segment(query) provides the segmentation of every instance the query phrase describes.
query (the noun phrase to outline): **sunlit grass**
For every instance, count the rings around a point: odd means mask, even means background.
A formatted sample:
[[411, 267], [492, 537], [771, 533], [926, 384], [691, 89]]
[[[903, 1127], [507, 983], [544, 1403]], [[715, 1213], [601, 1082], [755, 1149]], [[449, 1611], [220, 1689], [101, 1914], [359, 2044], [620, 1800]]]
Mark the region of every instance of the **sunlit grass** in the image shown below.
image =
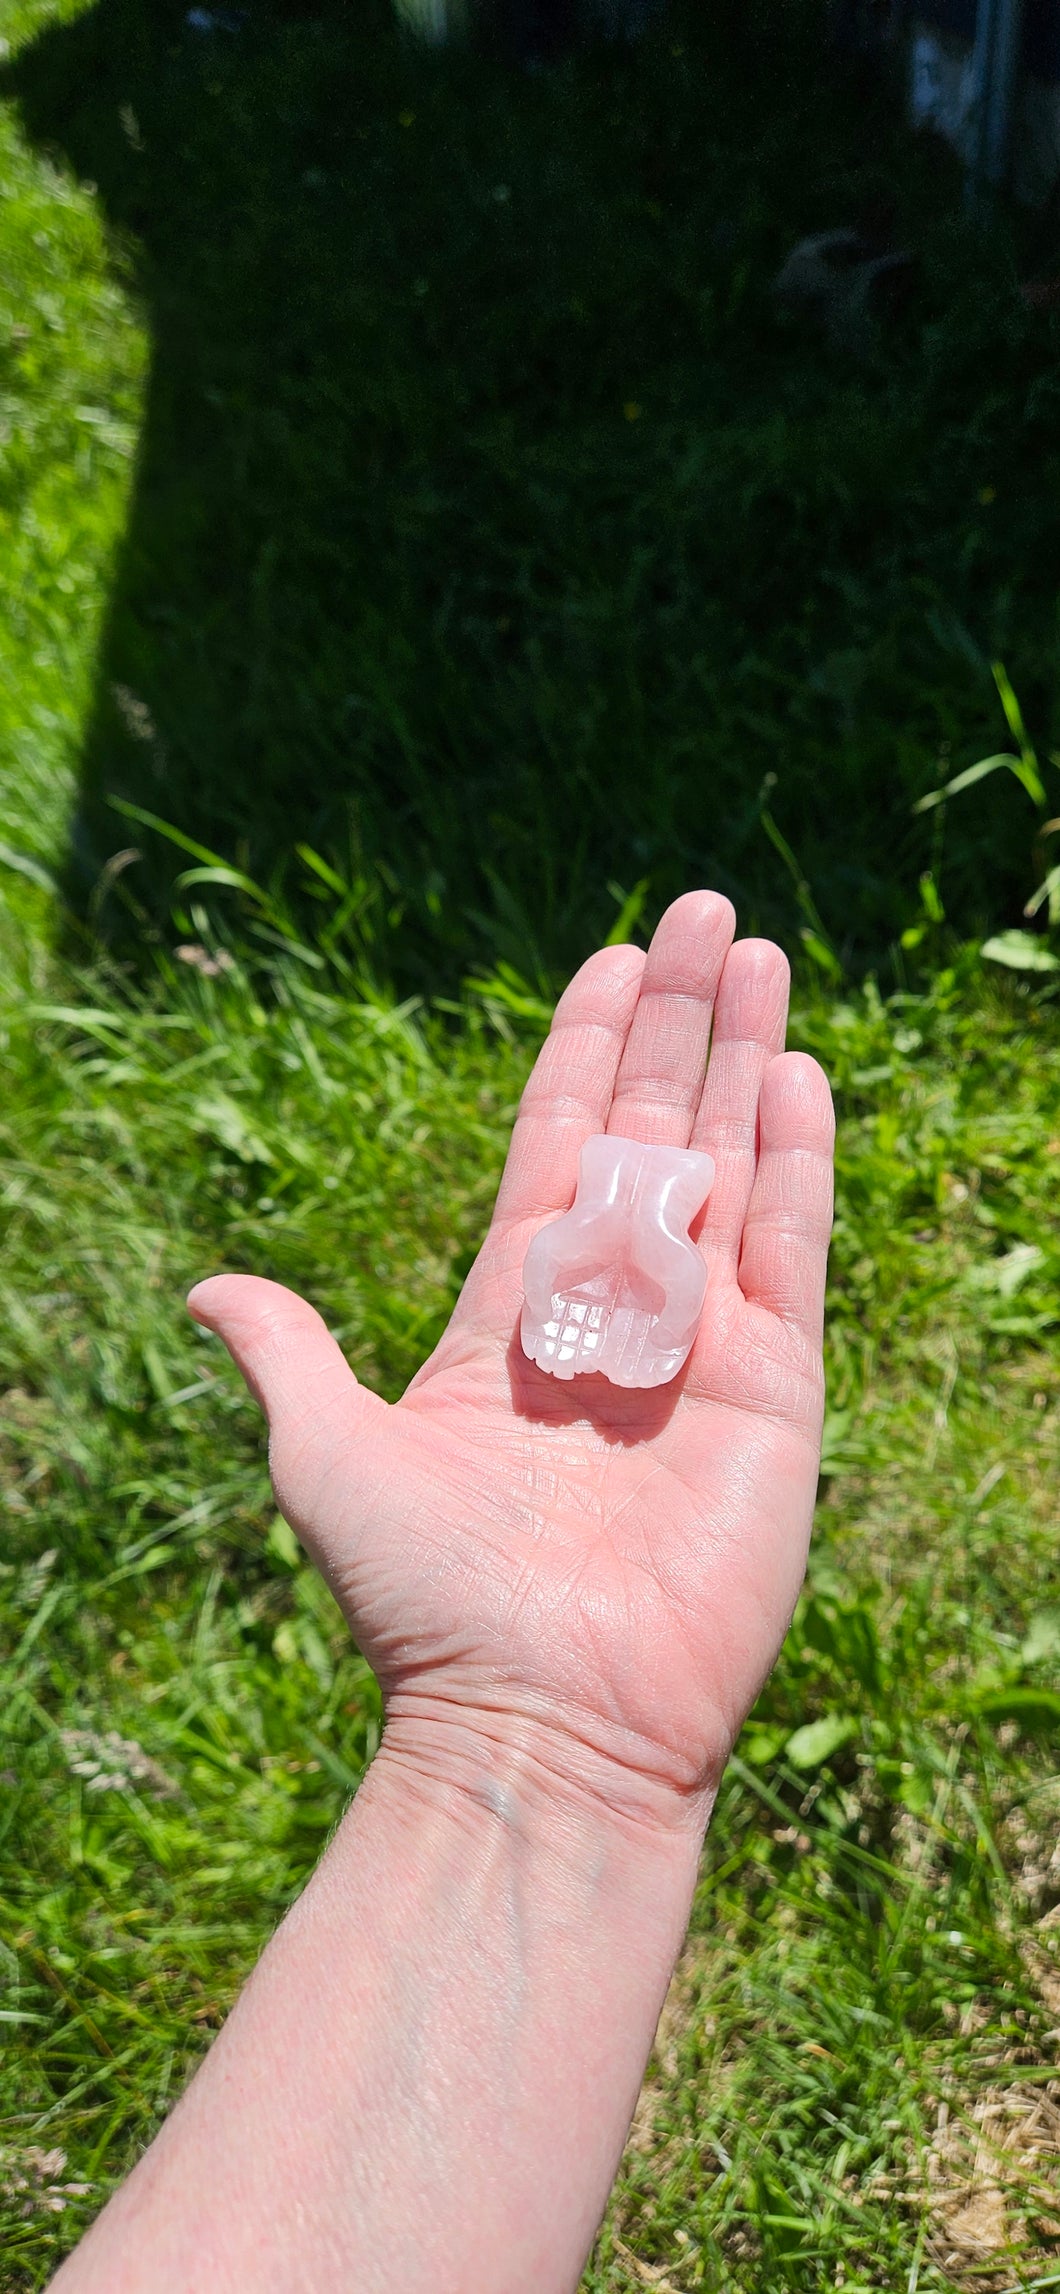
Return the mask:
[[[90, 704], [110, 577], [128, 509], [147, 358], [146, 341], [95, 195], [55, 159], [32, 152], [18, 130], [12, 106], [0, 105], [0, 575], [0, 863], [10, 868], [12, 856], [52, 868], [63, 858], [76, 800], [81, 741]], [[12, 54], [38, 29], [79, 10], [31, 1], [0, 10], [5, 54]]]
[[[438, 1332], [483, 1223], [534, 1030], [504, 1040], [485, 1015], [441, 1023], [356, 993], [329, 969], [277, 951], [208, 976], [178, 964], [146, 998], [33, 961], [4, 1009], [3, 1571], [4, 1753], [0, 1924], [9, 2026], [0, 2088], [8, 2146], [7, 2248], [33, 2286], [155, 2122], [316, 1853], [376, 1739], [377, 1693], [269, 1499], [258, 1420], [223, 1357], [184, 1317], [186, 1283], [222, 1262], [296, 1281], [321, 1305], [362, 1376], [396, 1393]], [[1048, 1215], [1060, 1122], [1060, 1054], [1051, 1020], [1028, 1002], [997, 1005], [973, 970], [895, 1008], [864, 997], [803, 1008], [794, 1030], [836, 1073], [842, 1118], [826, 1476], [812, 1580], [781, 1664], [748, 1728], [714, 1822], [694, 1930], [624, 2176], [587, 2285], [636, 2284], [630, 2253], [678, 2286], [758, 2286], [764, 2266], [794, 2288], [907, 2281], [941, 2287], [972, 2267], [947, 2230], [977, 2191], [975, 2151], [935, 2145], [942, 2100], [956, 2131], [984, 2093], [1050, 2109], [1051, 1941], [1039, 1924], [1060, 1892], [1054, 1746], [1059, 1716], [1052, 1496], [1060, 1446], [1055, 1234]], [[1040, 2274], [1056, 2227], [1023, 2151], [1011, 2153], [990, 2220]], [[60, 2214], [19, 2184], [61, 2148]]]

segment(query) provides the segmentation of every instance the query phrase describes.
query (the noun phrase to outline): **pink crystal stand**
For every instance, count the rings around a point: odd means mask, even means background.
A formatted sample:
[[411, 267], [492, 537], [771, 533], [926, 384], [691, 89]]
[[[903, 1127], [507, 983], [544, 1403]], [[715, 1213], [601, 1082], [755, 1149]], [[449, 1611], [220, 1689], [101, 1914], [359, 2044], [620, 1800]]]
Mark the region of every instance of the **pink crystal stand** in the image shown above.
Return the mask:
[[581, 1150], [577, 1190], [572, 1208], [533, 1237], [525, 1258], [521, 1342], [526, 1355], [551, 1374], [566, 1380], [582, 1372], [599, 1372], [621, 1388], [649, 1388], [669, 1382], [685, 1362], [699, 1326], [706, 1286], [706, 1265], [689, 1235], [690, 1224], [710, 1192], [716, 1169], [710, 1155], [603, 1135], [590, 1138]]

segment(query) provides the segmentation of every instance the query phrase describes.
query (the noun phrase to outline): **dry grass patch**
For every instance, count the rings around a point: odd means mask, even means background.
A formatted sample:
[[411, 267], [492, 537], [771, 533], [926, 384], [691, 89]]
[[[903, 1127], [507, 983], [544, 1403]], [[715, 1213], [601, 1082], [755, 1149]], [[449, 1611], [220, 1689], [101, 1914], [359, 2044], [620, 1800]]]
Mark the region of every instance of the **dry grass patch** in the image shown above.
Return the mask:
[[989, 2085], [964, 2106], [942, 2103], [926, 2163], [931, 2223], [929, 2250], [939, 2267], [951, 2282], [985, 2294], [1018, 2272], [1020, 2284], [1055, 2270], [1060, 2252], [1060, 2075], [1043, 2087], [1019, 2082]]

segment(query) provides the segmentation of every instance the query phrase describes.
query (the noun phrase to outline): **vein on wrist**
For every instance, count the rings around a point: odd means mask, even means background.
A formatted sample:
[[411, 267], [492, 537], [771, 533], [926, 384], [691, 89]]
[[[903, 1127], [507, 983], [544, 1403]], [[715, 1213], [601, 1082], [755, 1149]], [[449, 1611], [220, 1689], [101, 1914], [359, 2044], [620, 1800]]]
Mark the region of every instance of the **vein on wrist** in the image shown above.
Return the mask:
[[376, 1766], [382, 1776], [402, 1778], [405, 1789], [437, 1806], [462, 1802], [526, 1848], [557, 1848], [594, 1832], [631, 1856], [672, 1857], [678, 1867], [698, 1855], [720, 1778], [690, 1778], [683, 1788], [656, 1767], [639, 1742], [605, 1750], [589, 1730], [578, 1731], [536, 1715], [463, 1707], [444, 1697], [415, 1692], [396, 1693], [388, 1703], [387, 1722]]

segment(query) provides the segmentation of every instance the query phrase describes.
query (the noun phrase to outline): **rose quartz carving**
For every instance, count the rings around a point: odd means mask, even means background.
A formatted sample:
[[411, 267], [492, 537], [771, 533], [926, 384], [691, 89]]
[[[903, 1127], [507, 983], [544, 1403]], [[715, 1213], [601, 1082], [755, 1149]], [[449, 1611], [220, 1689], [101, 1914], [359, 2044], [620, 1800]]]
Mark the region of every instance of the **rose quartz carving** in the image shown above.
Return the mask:
[[595, 1370], [622, 1388], [649, 1388], [669, 1382], [684, 1364], [697, 1332], [705, 1295], [706, 1267], [687, 1230], [712, 1187], [716, 1168], [710, 1155], [662, 1146], [645, 1146], [621, 1137], [595, 1136], [582, 1146], [576, 1197], [570, 1211], [535, 1235], [525, 1257], [521, 1341], [525, 1354], [545, 1370], [563, 1379]]

